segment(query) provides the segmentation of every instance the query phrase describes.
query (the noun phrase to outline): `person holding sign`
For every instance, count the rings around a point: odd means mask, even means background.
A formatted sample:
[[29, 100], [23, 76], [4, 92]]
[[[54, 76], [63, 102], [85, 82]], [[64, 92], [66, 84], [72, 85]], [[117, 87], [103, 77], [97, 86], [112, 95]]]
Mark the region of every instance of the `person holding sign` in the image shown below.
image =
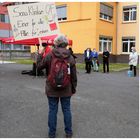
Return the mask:
[[[42, 53], [44, 59], [51, 51], [52, 50], [47, 43], [43, 42], [42, 45], [42, 47], [44, 47], [43, 51], [42, 49], [43, 55]], [[46, 77], [48, 74], [48, 68], [46, 68]]]
[[42, 54], [43, 52], [38, 55], [38, 66], [37, 66], [39, 70], [43, 69], [47, 67], [49, 71], [46, 82], [46, 94], [48, 98], [49, 109], [48, 120], [49, 131], [48, 134], [50, 138], [55, 138], [56, 134], [57, 118], [58, 106], [59, 100], [60, 100], [63, 113], [64, 117], [65, 130], [66, 136], [67, 138], [71, 138], [73, 134], [72, 127], [72, 123], [71, 104], [71, 96], [75, 93], [76, 93], [77, 80], [76, 69], [76, 63], [73, 57], [68, 49], [66, 49], [68, 42], [67, 38], [63, 35], [59, 35], [54, 41], [55, 48], [43, 59], [42, 58]]

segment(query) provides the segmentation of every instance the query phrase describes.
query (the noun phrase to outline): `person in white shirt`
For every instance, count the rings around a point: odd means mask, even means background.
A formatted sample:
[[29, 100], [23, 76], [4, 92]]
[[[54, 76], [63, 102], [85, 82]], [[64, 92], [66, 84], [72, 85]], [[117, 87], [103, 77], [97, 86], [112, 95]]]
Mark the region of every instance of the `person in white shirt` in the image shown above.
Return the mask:
[[129, 56], [129, 60], [130, 70], [131, 72], [134, 67], [134, 76], [136, 76], [136, 68], [138, 61], [138, 55], [136, 51], [135, 47], [132, 47], [131, 49], [132, 51]]

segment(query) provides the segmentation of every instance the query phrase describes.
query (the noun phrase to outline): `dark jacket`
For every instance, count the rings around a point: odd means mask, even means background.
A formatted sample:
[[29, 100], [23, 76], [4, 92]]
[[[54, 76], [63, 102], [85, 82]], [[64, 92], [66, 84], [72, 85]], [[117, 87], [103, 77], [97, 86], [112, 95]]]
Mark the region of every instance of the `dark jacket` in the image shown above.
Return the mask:
[[70, 53], [74, 58], [75, 59], [78, 57], [74, 55], [72, 50], [73, 49], [69, 48]]
[[110, 53], [108, 51], [104, 51], [103, 54], [103, 61], [108, 61], [109, 59]]
[[[58, 90], [55, 89], [51, 87], [46, 77], [46, 85], [45, 92], [47, 96], [52, 97], [63, 97], [72, 96], [76, 91], [77, 81], [76, 68], [75, 61], [71, 54], [70, 55], [70, 51], [64, 48], [56, 48], [52, 50], [52, 54], [53, 52], [56, 57], [64, 58], [68, 60], [68, 63], [70, 63], [71, 78], [71, 82], [69, 86], [64, 89]], [[43, 56], [39, 55], [37, 60], [38, 62], [38, 69], [41, 69], [48, 68], [48, 69], [50, 73], [51, 62], [53, 58], [52, 59], [52, 55], [50, 52], [42, 61], [42, 57]]]
[[85, 62], [86, 62], [92, 61], [92, 51], [90, 49], [89, 53], [89, 57], [87, 57], [87, 50], [84, 51], [84, 56]]

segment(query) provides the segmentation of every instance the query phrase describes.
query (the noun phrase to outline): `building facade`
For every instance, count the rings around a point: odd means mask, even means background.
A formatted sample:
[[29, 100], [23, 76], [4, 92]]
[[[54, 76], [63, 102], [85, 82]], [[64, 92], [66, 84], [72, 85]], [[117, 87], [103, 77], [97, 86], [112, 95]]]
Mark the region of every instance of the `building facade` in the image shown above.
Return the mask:
[[[110, 51], [111, 55], [111, 62], [128, 62], [128, 56], [131, 50], [132, 45], [137, 48], [135, 49], [139, 52], [139, 2], [56, 2], [56, 7], [58, 18], [61, 33], [65, 34], [69, 38], [73, 40], [73, 44], [72, 46], [74, 53], [78, 55], [79, 60], [78, 61], [82, 60], [83, 53], [86, 48], [90, 47], [91, 49], [95, 48], [101, 55], [105, 48], [106, 48]], [[12, 35], [11, 29], [5, 7], [0, 7], [0, 13], [1, 17], [0, 21], [0, 38], [4, 37], [8, 37]], [[3, 13], [6, 16], [4, 21]], [[19, 47], [21, 50], [25, 48], [22, 45], [22, 49]], [[11, 46], [12, 50], [15, 47]], [[23, 2], [19, 3], [23, 5]], [[19, 4], [18, 2], [13, 4]], [[5, 3], [4, 5], [9, 5], [7, 4]]]
[[58, 16], [59, 23], [62, 34], [63, 33], [73, 40], [73, 49], [74, 53], [79, 54], [83, 54], [84, 50], [89, 47], [92, 49], [95, 48], [101, 55], [103, 51], [107, 46], [107, 48], [111, 54], [111, 61], [114, 62], [128, 62], [128, 56], [131, 50], [132, 45], [133, 46], [137, 48], [136, 49], [139, 53], [139, 3], [137, 2], [82, 2], [57, 2], [56, 5]]
[[117, 50], [117, 55], [120, 56], [118, 61], [120, 61], [120, 58], [123, 61], [125, 61], [125, 58], [127, 58], [129, 53], [130, 53], [131, 49], [132, 46], [136, 47], [137, 52], [139, 52], [139, 3], [135, 2], [131, 2], [127, 3], [125, 3], [121, 2], [117, 3], [117, 12], [118, 10], [117, 17], [117, 42], [116, 46]]

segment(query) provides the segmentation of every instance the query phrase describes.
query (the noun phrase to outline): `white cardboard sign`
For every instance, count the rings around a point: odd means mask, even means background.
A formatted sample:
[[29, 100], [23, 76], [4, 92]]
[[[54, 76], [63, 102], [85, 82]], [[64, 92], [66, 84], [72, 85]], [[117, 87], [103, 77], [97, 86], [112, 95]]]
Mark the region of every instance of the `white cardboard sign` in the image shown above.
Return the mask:
[[56, 11], [56, 7], [54, 2], [44, 2], [42, 3], [23, 4], [22, 5], [8, 6], [8, 11], [12, 28], [13, 33], [15, 40], [20, 40], [33, 38], [37, 38], [51, 35], [58, 34], [60, 33], [59, 28], [58, 20]]

